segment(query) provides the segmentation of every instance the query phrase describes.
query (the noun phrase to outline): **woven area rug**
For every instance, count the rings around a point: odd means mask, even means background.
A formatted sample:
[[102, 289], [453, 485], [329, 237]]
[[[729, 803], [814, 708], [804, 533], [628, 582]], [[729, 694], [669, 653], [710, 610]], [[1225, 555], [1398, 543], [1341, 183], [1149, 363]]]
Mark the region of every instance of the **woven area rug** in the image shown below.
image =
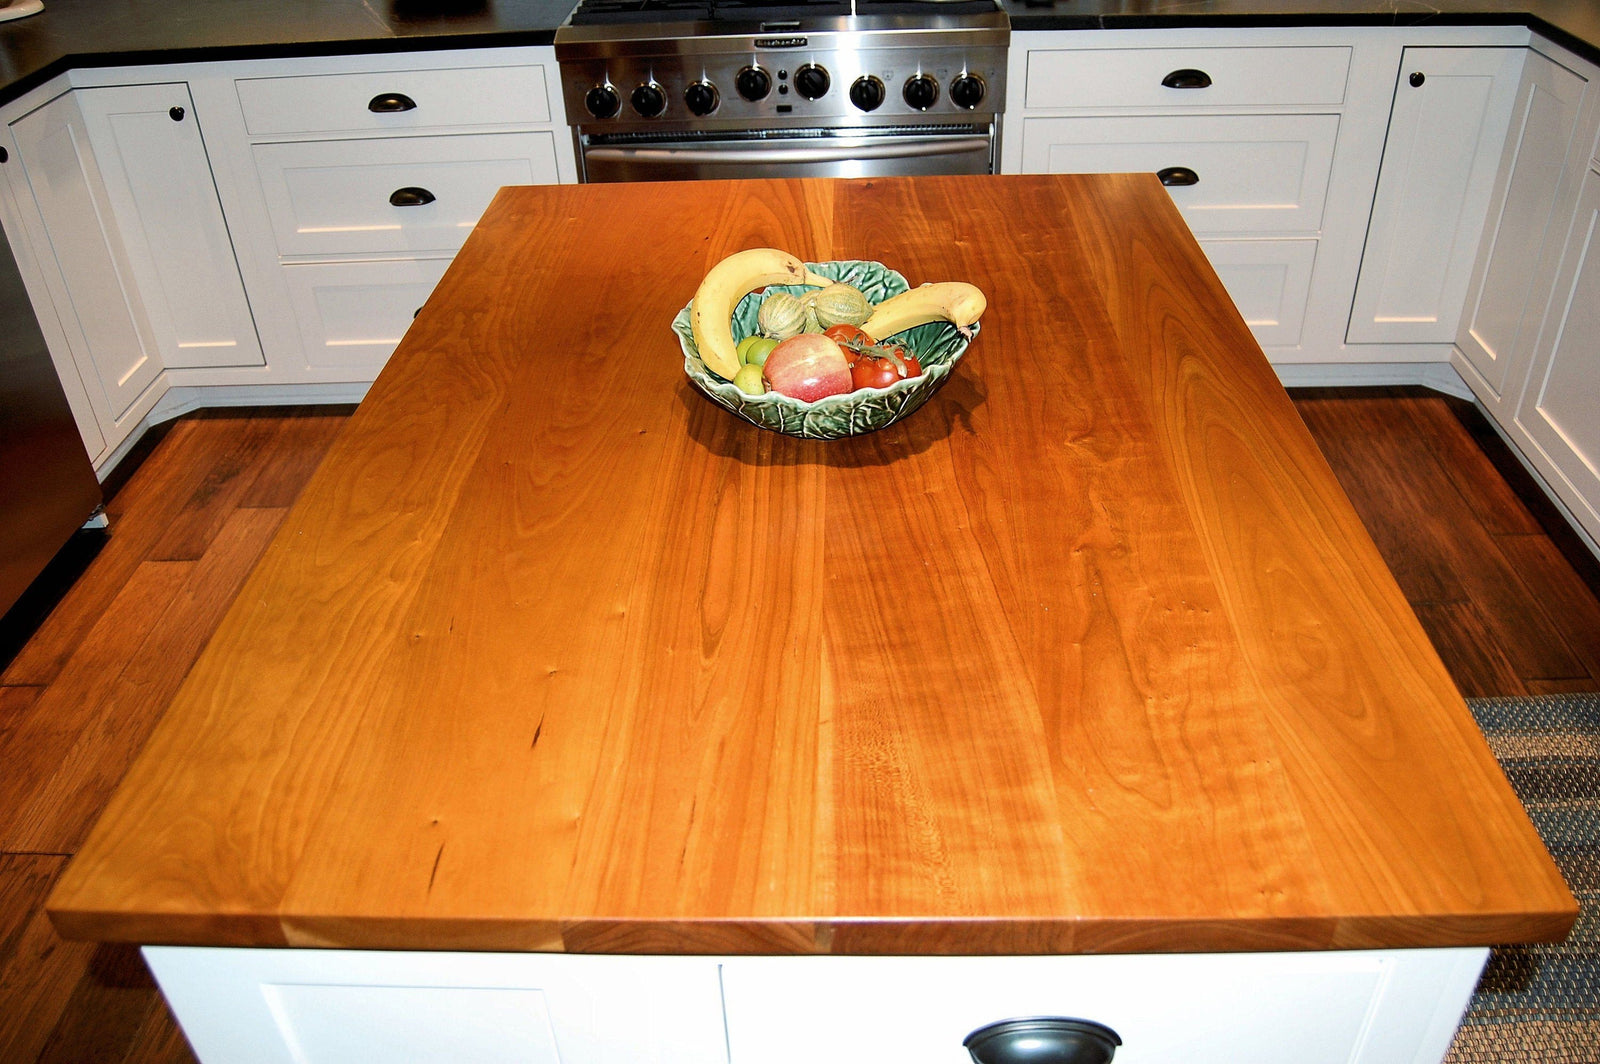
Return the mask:
[[1567, 941], [1557, 945], [1495, 948], [1445, 1064], [1596, 1064], [1600, 1061], [1600, 693], [1522, 698], [1475, 699], [1468, 702], [1504, 770], [1580, 904], [1580, 915]]

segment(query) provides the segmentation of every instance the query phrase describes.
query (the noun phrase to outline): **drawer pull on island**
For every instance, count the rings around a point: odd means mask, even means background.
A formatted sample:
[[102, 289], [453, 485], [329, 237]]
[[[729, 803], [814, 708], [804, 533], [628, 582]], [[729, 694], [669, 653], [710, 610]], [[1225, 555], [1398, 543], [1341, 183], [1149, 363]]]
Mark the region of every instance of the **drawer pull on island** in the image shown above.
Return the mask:
[[384, 93], [373, 97], [368, 104], [368, 111], [375, 113], [397, 113], [416, 109], [417, 105], [413, 99], [403, 93]]
[[1168, 167], [1157, 171], [1157, 176], [1163, 185], [1170, 187], [1185, 186], [1191, 186], [1199, 183], [1199, 178], [1197, 172], [1187, 167]]
[[435, 201], [436, 197], [428, 189], [413, 186], [400, 188], [391, 193], [388, 201], [395, 207], [409, 207], [426, 205]]
[[1212, 85], [1212, 79], [1205, 71], [1191, 68], [1186, 68], [1172, 71], [1163, 78], [1161, 84], [1167, 88], [1180, 89], [1203, 89]]
[[1092, 1021], [1060, 1017], [1032, 1017], [1006, 1020], [990, 1024], [971, 1032], [963, 1041], [975, 1064], [1109, 1064], [1122, 1040], [1113, 1029]]

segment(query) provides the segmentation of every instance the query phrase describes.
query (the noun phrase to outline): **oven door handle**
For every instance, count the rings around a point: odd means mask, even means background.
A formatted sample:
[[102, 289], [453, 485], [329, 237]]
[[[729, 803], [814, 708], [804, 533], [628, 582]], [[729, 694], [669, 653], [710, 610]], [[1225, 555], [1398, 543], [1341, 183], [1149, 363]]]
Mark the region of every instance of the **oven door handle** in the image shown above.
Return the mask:
[[988, 152], [992, 145], [991, 138], [984, 136], [967, 136], [896, 144], [884, 143], [867, 145], [818, 147], [726, 148], [624, 147], [589, 147], [584, 151], [585, 158], [608, 161], [684, 164], [821, 163], [841, 161], [894, 159]]

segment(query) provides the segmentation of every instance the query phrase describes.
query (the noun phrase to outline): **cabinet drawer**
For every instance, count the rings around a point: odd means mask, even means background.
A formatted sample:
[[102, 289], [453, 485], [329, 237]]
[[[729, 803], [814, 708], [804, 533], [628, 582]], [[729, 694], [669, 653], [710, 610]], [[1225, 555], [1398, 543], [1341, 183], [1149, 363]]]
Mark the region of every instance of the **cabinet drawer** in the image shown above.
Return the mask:
[[1158, 172], [1168, 168], [1187, 168], [1199, 179], [1193, 184], [1168, 189], [1195, 233], [1314, 232], [1321, 222], [1339, 121], [1338, 115], [1283, 115], [1251, 116], [1211, 115], [1134, 117], [1030, 118], [1023, 121], [1022, 169], [1028, 173]]
[[1318, 241], [1311, 239], [1296, 240], [1209, 240], [1201, 242], [1201, 246], [1238, 309], [1260, 344], [1264, 346], [1293, 346], [1299, 344]]
[[549, 107], [544, 66], [537, 65], [335, 74], [243, 79], [235, 83], [249, 134], [268, 135], [346, 131], [388, 131], [498, 124], [540, 124], [549, 122]]
[[[1212, 48], [1039, 50], [1028, 52], [1023, 105], [1029, 108], [1184, 107], [1340, 104], [1344, 100], [1351, 49], [1344, 47]], [[1173, 82], [1194, 87], [1170, 87], [1162, 83], [1174, 74], [1199, 71], [1205, 78], [1174, 77]]]
[[1344, 1064], [1441, 1059], [1488, 951], [1419, 949], [1387, 952], [1141, 956], [728, 958], [721, 971], [730, 1060], [738, 1064], [875, 1064], [884, 1060], [952, 1064], [971, 1061], [961, 1044], [968, 1033], [999, 1020], [1033, 1016], [1075, 1017], [1105, 1024], [1122, 1037], [1116, 1060], [1203, 1064]]
[[[387, 253], [448, 253], [457, 250], [500, 186], [559, 182], [553, 133], [536, 133], [260, 144], [253, 149], [279, 252], [285, 256]], [[430, 201], [397, 206], [390, 199], [404, 189], [424, 190]]]
[[349, 379], [371, 379], [388, 359], [449, 265], [449, 258], [366, 262], [292, 264], [283, 266], [308, 365], [319, 370], [350, 370]]

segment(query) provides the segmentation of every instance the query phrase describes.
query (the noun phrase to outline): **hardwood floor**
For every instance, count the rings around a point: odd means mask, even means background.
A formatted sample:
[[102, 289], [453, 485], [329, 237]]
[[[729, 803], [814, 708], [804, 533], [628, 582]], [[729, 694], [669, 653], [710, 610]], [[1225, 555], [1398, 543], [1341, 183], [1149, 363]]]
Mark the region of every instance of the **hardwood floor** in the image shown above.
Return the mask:
[[[55, 935], [40, 906], [345, 418], [347, 407], [192, 414], [172, 424], [118, 484], [108, 485], [111, 534], [75, 544], [59, 559], [55, 581], [71, 584], [57, 597], [34, 595], [0, 625], [0, 1062], [175, 1062], [193, 1059], [134, 948], [63, 942]], [[1600, 567], [1574, 552], [1570, 534], [1549, 536], [1550, 506], [1520, 496], [1526, 478], [1470, 405], [1415, 390], [1297, 393], [1296, 402], [1465, 695], [1485, 695], [1600, 689]]]

